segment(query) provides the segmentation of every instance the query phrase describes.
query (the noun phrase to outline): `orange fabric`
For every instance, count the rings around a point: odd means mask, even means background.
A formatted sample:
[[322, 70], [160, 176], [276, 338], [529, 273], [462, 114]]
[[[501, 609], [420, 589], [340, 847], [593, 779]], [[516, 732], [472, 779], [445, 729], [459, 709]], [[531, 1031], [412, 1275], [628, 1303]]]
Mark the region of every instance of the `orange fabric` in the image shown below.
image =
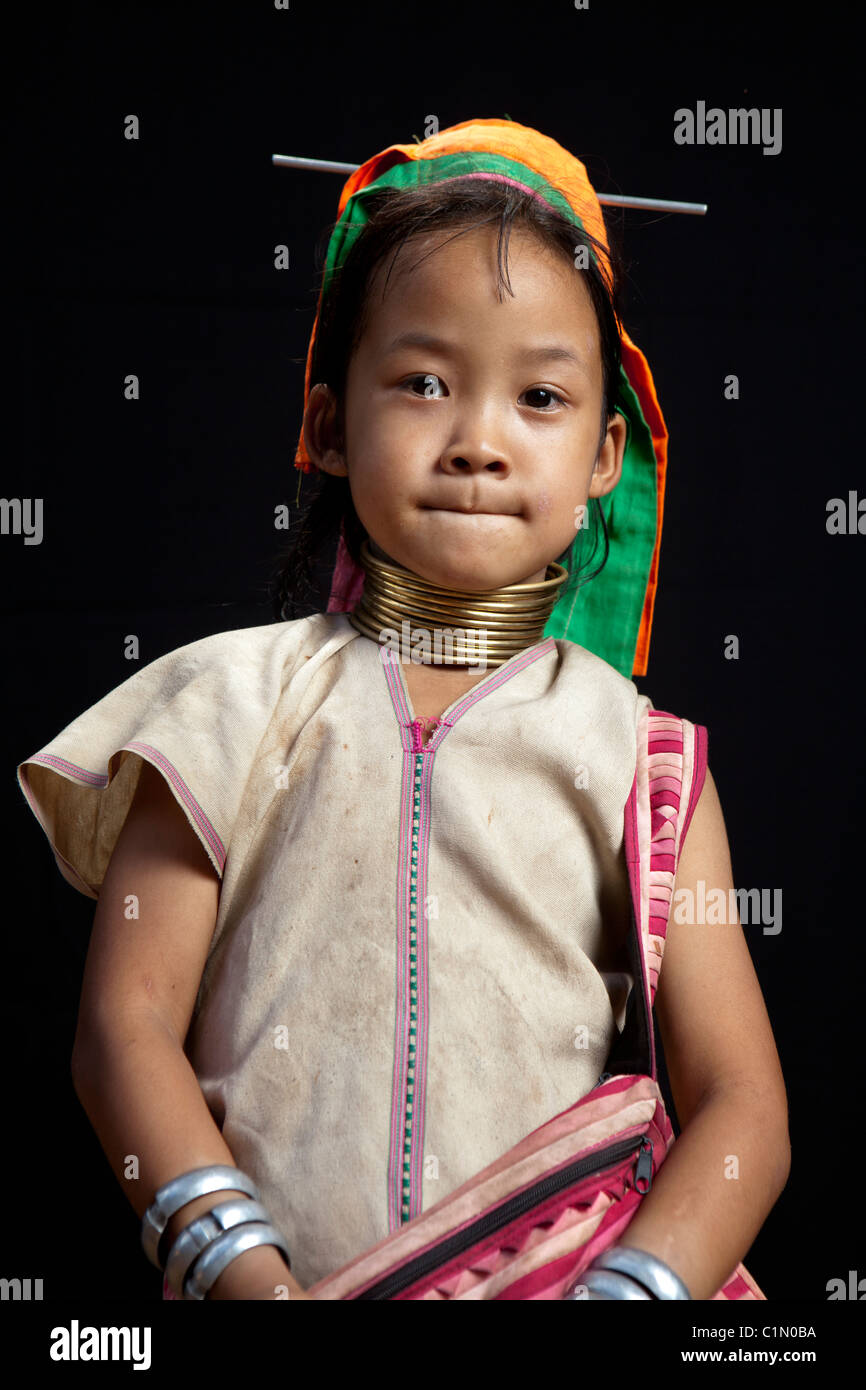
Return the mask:
[[623, 367], [640, 402], [641, 408], [652, 435], [657, 471], [657, 525], [655, 542], [636, 646], [633, 669], [633, 675], [646, 676], [655, 599], [658, 585], [658, 573], [666, 478], [668, 433], [657, 398], [654, 381], [644, 354], [631, 340], [625, 329], [620, 327]]

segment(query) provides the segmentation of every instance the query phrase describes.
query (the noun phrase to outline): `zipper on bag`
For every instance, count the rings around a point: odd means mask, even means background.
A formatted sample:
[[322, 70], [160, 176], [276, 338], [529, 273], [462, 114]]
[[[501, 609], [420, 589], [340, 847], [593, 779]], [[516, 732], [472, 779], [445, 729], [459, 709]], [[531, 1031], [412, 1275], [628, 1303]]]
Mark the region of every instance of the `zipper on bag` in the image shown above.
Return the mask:
[[[635, 1150], [639, 1150], [635, 1171], [634, 1188], [642, 1196], [651, 1187], [653, 1145], [647, 1134], [616, 1142], [598, 1153], [576, 1160], [557, 1173], [544, 1178], [455, 1234], [446, 1238], [358, 1295], [357, 1300], [390, 1299], [494, 1232], [579, 1179], [615, 1165]], [[645, 1181], [645, 1188], [637, 1185]]]
[[[642, 1195], [650, 1190], [652, 1181], [653, 1144], [646, 1136], [642, 1136], [641, 1146], [635, 1170], [634, 1183], [634, 1189]], [[647, 1183], [645, 1187], [639, 1186], [643, 1182]]]

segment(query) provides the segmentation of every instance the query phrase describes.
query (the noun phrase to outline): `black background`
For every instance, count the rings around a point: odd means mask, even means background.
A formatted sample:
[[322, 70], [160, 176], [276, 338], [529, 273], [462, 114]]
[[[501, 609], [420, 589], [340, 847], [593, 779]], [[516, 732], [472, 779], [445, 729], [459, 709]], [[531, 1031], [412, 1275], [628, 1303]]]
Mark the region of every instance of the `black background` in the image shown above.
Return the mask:
[[[609, 213], [626, 255], [625, 326], [649, 359], [670, 436], [665, 518], [649, 672], [636, 683], [661, 707], [709, 727], [709, 761], [724, 808], [737, 886], [783, 889], [783, 931], [745, 927], [788, 1085], [793, 1165], [788, 1185], [744, 1261], [770, 1299], [826, 1300], [826, 1281], [863, 1266], [859, 1140], [861, 969], [863, 571], [866, 536], [826, 533], [827, 500], [865, 487], [859, 412], [861, 81], [847, 7], [784, 7], [573, 4], [368, 6], [293, 3], [286, 13], [266, 3], [210, 5], [35, 6], [6, 30], [5, 401], [3, 496], [44, 498], [43, 544], [0, 536], [7, 714], [3, 729], [6, 843], [4, 1165], [3, 1273], [44, 1277], [46, 1299], [73, 1289], [158, 1301], [161, 1281], [138, 1248], [138, 1221], [115, 1180], [69, 1082], [69, 1058], [93, 903], [67, 886], [15, 781], [15, 767], [132, 671], [123, 654], [126, 634], [139, 635], [142, 665], [199, 636], [272, 621], [266, 582], [285, 535], [273, 530], [274, 507], [297, 496], [292, 460], [303, 407], [303, 361], [314, 313], [314, 248], [335, 213], [342, 177], [273, 168], [273, 151], [360, 162], [388, 144], [422, 137], [428, 112], [444, 127], [477, 116], [508, 116], [552, 136], [585, 160], [596, 190], [708, 202], [708, 216]], [[771, 157], [758, 146], [676, 146], [673, 111], [706, 106], [782, 108], [782, 153]], [[142, 400], [124, 401], [123, 377], [140, 375]], [[291, 270], [274, 270], [276, 244], [290, 246]], [[124, 140], [124, 116], [139, 115], [141, 139]], [[725, 635], [740, 636], [740, 660], [723, 659]], [[723, 399], [726, 374], [739, 376], [740, 401]]]

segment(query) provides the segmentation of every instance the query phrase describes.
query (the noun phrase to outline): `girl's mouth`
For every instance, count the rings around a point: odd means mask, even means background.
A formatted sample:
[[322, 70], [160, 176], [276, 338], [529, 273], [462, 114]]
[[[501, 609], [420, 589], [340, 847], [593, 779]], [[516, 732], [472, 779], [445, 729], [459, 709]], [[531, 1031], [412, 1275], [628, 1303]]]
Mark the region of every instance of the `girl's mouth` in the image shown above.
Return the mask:
[[512, 512], [496, 511], [481, 508], [475, 509], [452, 507], [423, 507], [423, 509], [448, 513], [451, 514], [471, 516], [488, 516], [499, 517], [516, 515]]

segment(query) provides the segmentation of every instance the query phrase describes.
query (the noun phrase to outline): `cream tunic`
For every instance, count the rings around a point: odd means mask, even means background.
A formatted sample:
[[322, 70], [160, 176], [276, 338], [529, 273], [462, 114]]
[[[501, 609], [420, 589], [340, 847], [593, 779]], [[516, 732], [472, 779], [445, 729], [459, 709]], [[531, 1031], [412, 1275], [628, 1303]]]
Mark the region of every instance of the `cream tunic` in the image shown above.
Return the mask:
[[222, 880], [217, 921], [185, 1047], [212, 1113], [238, 1165], [252, 1177], [291, 1250], [293, 1274], [308, 1287], [444, 1197], [536, 1127], [583, 1096], [596, 1082], [623, 1017], [631, 984], [625, 945], [631, 915], [623, 845], [623, 810], [635, 775], [637, 725], [651, 702], [608, 664], [576, 644], [548, 637], [492, 671], [450, 706], [424, 748], [401, 668], [341, 614], [319, 613], [308, 618], [215, 634], [170, 652], [129, 677], [19, 767], [19, 782], [48, 836], [61, 872], [78, 890], [96, 898], [145, 758], [162, 771]]

